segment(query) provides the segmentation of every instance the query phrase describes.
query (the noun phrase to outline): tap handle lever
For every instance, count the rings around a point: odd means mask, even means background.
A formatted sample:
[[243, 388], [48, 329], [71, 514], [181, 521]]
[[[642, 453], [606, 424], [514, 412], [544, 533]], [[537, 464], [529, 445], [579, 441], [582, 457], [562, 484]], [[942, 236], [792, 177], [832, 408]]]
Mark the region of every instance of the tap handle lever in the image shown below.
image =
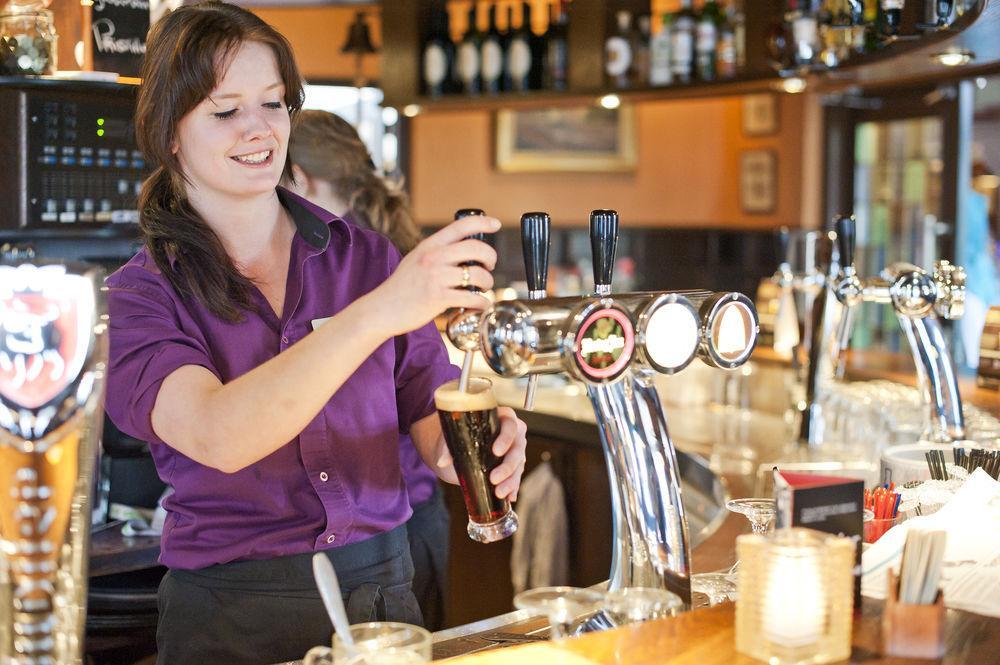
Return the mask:
[[[454, 220], [456, 221], [465, 217], [472, 216], [485, 216], [484, 210], [476, 208], [463, 208], [456, 211], [454, 215]], [[472, 239], [481, 241], [495, 248], [495, 238], [494, 234], [480, 233], [475, 233], [466, 237], [466, 239]], [[482, 265], [479, 262], [473, 261], [461, 263], [462, 266]], [[477, 287], [469, 286], [468, 290], [478, 291]]]
[[526, 277], [529, 293], [542, 295], [547, 289], [547, 274], [549, 259], [550, 236], [551, 218], [546, 212], [528, 212], [521, 215], [521, 237]]
[[854, 266], [856, 235], [856, 221], [853, 216], [843, 215], [838, 215], [834, 221], [837, 238], [837, 246], [840, 257], [840, 264], [842, 272], [849, 274], [854, 274]]
[[781, 226], [776, 235], [776, 243], [777, 261], [779, 266], [779, 270], [783, 271], [789, 268], [789, 258], [788, 254], [790, 238], [790, 229], [786, 226]]
[[612, 277], [619, 230], [619, 216], [616, 210], [593, 210], [590, 215], [590, 235], [593, 257], [593, 265], [595, 290], [598, 295], [608, 295], [611, 291]]

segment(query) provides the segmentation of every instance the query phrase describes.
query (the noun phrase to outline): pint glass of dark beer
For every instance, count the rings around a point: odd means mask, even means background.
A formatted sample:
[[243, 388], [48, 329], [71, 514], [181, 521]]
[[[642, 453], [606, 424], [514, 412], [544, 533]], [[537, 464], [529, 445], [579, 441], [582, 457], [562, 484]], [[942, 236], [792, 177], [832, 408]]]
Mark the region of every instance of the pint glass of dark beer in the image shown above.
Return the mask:
[[500, 431], [496, 401], [490, 380], [474, 377], [469, 380], [468, 391], [459, 391], [457, 380], [444, 384], [435, 391], [435, 402], [445, 439], [456, 470], [469, 516], [468, 533], [473, 540], [485, 543], [497, 541], [512, 535], [517, 530], [518, 520], [508, 500], [497, 498], [494, 485], [489, 481], [489, 473], [501, 463], [501, 458], [492, 453], [492, 446]]

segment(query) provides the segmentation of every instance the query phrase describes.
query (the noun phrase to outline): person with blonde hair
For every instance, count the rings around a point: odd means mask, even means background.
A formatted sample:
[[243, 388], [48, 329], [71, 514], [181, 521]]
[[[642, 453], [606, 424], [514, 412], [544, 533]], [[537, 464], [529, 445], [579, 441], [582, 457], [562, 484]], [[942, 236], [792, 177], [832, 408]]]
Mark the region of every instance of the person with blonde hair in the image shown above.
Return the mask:
[[[303, 110], [293, 128], [289, 144], [289, 161], [292, 178], [285, 183], [291, 190], [348, 222], [377, 231], [386, 236], [404, 256], [420, 242], [421, 234], [409, 211], [409, 202], [400, 182], [391, 182], [378, 173], [366, 146], [353, 126], [340, 116], [322, 110]], [[449, 551], [449, 517], [435, 473], [422, 462], [409, 436], [403, 435], [400, 442], [400, 458], [413, 515], [407, 523], [407, 533], [414, 566], [413, 591], [421, 609], [425, 626], [432, 630], [444, 629]]]

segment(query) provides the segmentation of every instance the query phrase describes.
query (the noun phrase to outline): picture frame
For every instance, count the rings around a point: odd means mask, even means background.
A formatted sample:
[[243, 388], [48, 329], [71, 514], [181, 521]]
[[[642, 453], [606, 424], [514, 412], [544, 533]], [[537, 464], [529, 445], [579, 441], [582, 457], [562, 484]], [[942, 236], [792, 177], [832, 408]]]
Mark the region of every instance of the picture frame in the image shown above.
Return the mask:
[[776, 134], [779, 128], [778, 100], [776, 95], [771, 93], [761, 93], [742, 97], [741, 106], [741, 123], [742, 131], [745, 136], [766, 136]]
[[628, 104], [609, 110], [598, 105], [515, 110], [499, 110], [496, 114], [496, 168], [504, 173], [551, 172], [627, 172], [635, 169], [636, 157], [634, 109]]
[[744, 150], [740, 155], [740, 201], [743, 212], [749, 214], [766, 214], [775, 212], [777, 204], [777, 155], [774, 150], [762, 149]]

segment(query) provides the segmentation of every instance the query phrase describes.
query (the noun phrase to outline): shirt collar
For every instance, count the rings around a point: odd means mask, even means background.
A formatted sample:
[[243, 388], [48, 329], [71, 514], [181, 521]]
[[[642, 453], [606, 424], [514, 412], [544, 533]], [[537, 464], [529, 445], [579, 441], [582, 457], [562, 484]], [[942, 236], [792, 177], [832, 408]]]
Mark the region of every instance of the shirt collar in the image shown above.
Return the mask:
[[[349, 223], [336, 215], [314, 204], [279, 185], [276, 190], [281, 205], [289, 212], [298, 233], [309, 246], [318, 251], [323, 251], [328, 247], [331, 237], [331, 228], [340, 235], [346, 245], [350, 246], [353, 242]], [[168, 257], [171, 268], [176, 268], [176, 256], [171, 252]]]

